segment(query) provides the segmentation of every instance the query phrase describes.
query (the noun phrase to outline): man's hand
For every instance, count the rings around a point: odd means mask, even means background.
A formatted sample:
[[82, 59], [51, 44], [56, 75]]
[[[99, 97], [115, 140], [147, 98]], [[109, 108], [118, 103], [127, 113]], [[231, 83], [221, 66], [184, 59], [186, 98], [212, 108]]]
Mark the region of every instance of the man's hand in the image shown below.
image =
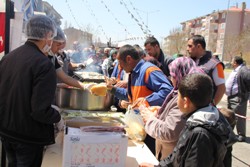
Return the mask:
[[127, 109], [128, 107], [131, 103], [124, 100], [121, 100], [119, 106], [122, 108]]
[[61, 116], [61, 120], [57, 123], [55, 124], [58, 131], [63, 131], [64, 129], [64, 121], [62, 117]]
[[132, 106], [130, 107], [135, 108], [140, 108], [138, 107], [142, 105], [146, 107], [148, 106], [148, 103], [145, 98], [142, 97], [137, 99], [132, 103]]
[[84, 64], [78, 64], [78, 68], [82, 69], [86, 68], [86, 65]]
[[58, 106], [54, 105], [51, 105], [51, 107], [60, 113], [62, 112], [62, 108], [61, 110]]
[[91, 94], [91, 88], [96, 85], [98, 84], [94, 83], [85, 84], [83, 82], [82, 86], [84, 90], [88, 90]]
[[145, 124], [147, 122], [149, 118], [153, 116], [155, 117], [157, 114], [160, 107], [161, 106], [154, 106], [146, 107], [142, 105], [140, 107], [139, 105], [139, 110]]
[[128, 83], [126, 82], [128, 81], [118, 81], [115, 85], [116, 87], [127, 88]]
[[117, 83], [117, 81], [115, 77], [110, 77], [112, 78], [108, 78], [111, 83], [112, 85], [113, 83], [113, 85]]
[[109, 78], [105, 76], [104, 75], [105, 79], [105, 82], [107, 86], [107, 89], [110, 90], [114, 87], [113, 86], [116, 82], [115, 78]]

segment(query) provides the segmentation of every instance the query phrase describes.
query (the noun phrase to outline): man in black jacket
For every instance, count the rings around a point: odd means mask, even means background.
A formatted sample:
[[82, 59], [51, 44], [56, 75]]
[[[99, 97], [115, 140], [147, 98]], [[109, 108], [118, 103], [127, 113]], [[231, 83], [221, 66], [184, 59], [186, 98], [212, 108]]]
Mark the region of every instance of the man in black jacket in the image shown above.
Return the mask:
[[62, 119], [58, 111], [51, 107], [51, 104], [55, 93], [56, 85], [56, 74], [54, 66], [44, 53], [48, 52], [52, 44], [52, 40], [56, 33], [56, 29], [55, 24], [48, 16], [38, 15], [31, 18], [28, 22], [26, 28], [26, 34], [28, 39], [26, 43], [3, 57], [0, 63], [0, 134], [3, 146], [7, 156], [8, 162], [8, 166], [27, 166], [37, 167], [41, 166], [44, 146], [55, 143], [54, 134], [54, 123], [57, 123]]
[[174, 58], [167, 56], [164, 55], [160, 47], [158, 40], [155, 37], [151, 36], [153, 37], [148, 37], [145, 42], [144, 45], [146, 51], [149, 56], [153, 57], [158, 61], [157, 65], [163, 72], [167, 77], [170, 77], [170, 72], [168, 66], [174, 59]]

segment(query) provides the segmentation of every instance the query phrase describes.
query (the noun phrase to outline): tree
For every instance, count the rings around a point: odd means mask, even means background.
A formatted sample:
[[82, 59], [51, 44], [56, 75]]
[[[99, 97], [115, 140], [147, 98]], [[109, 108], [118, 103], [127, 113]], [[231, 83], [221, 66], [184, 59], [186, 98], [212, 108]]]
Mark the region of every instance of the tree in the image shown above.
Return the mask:
[[167, 40], [167, 44], [165, 48], [164, 48], [166, 53], [170, 54], [171, 55], [178, 53], [185, 53], [186, 47], [187, 37], [187, 33], [183, 31], [181, 31], [183, 30], [180, 27], [174, 28], [171, 30], [170, 31], [170, 35], [166, 38], [164, 39]]
[[224, 45], [224, 59], [222, 60], [227, 61], [231, 61], [233, 57], [233, 56], [237, 55], [241, 55], [240, 54], [242, 50], [241, 39], [239, 35], [229, 35], [227, 36], [226, 36], [224, 40], [225, 40]]
[[207, 50], [209, 50], [213, 53], [217, 52], [216, 51], [217, 45], [217, 38], [216, 40], [212, 39], [210, 41], [209, 39], [207, 46]]
[[234, 35], [230, 35], [226, 36], [225, 40], [224, 49], [224, 60], [229, 61], [231, 61], [232, 57], [236, 55], [242, 55], [245, 60], [249, 62], [247, 54], [248, 55], [250, 55], [250, 50], [249, 46], [250, 40], [250, 25], [248, 25], [240, 34]]
[[241, 42], [242, 48], [241, 53], [243, 57], [243, 58], [247, 63], [249, 66], [250, 62], [250, 50], [249, 46], [250, 42], [250, 23], [242, 32], [240, 35]]
[[83, 31], [93, 34], [94, 30], [93, 26], [91, 24], [87, 24], [83, 29]]

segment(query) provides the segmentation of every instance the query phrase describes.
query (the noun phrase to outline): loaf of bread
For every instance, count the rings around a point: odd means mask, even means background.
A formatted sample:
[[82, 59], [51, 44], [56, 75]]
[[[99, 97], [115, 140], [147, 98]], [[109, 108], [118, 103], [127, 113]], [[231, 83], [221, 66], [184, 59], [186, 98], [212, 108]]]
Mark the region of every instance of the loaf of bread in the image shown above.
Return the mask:
[[92, 86], [90, 90], [92, 94], [99, 96], [106, 96], [107, 90], [107, 86], [104, 84], [98, 84], [93, 86]]

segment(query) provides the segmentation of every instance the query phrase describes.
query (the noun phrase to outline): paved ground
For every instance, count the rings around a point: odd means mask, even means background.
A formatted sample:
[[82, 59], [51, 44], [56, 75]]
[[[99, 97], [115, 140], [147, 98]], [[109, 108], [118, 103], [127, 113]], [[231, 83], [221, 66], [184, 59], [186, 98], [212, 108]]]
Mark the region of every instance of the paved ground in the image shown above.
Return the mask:
[[[247, 132], [246, 133], [247, 137], [246, 142], [238, 142], [233, 145], [233, 150], [232, 167], [250, 167], [250, 119], [249, 121], [248, 119], [246, 128]], [[225, 95], [222, 100], [219, 104], [218, 106], [228, 107], [227, 106], [227, 100]], [[247, 113], [247, 117], [250, 118], [250, 106], [248, 106]]]

